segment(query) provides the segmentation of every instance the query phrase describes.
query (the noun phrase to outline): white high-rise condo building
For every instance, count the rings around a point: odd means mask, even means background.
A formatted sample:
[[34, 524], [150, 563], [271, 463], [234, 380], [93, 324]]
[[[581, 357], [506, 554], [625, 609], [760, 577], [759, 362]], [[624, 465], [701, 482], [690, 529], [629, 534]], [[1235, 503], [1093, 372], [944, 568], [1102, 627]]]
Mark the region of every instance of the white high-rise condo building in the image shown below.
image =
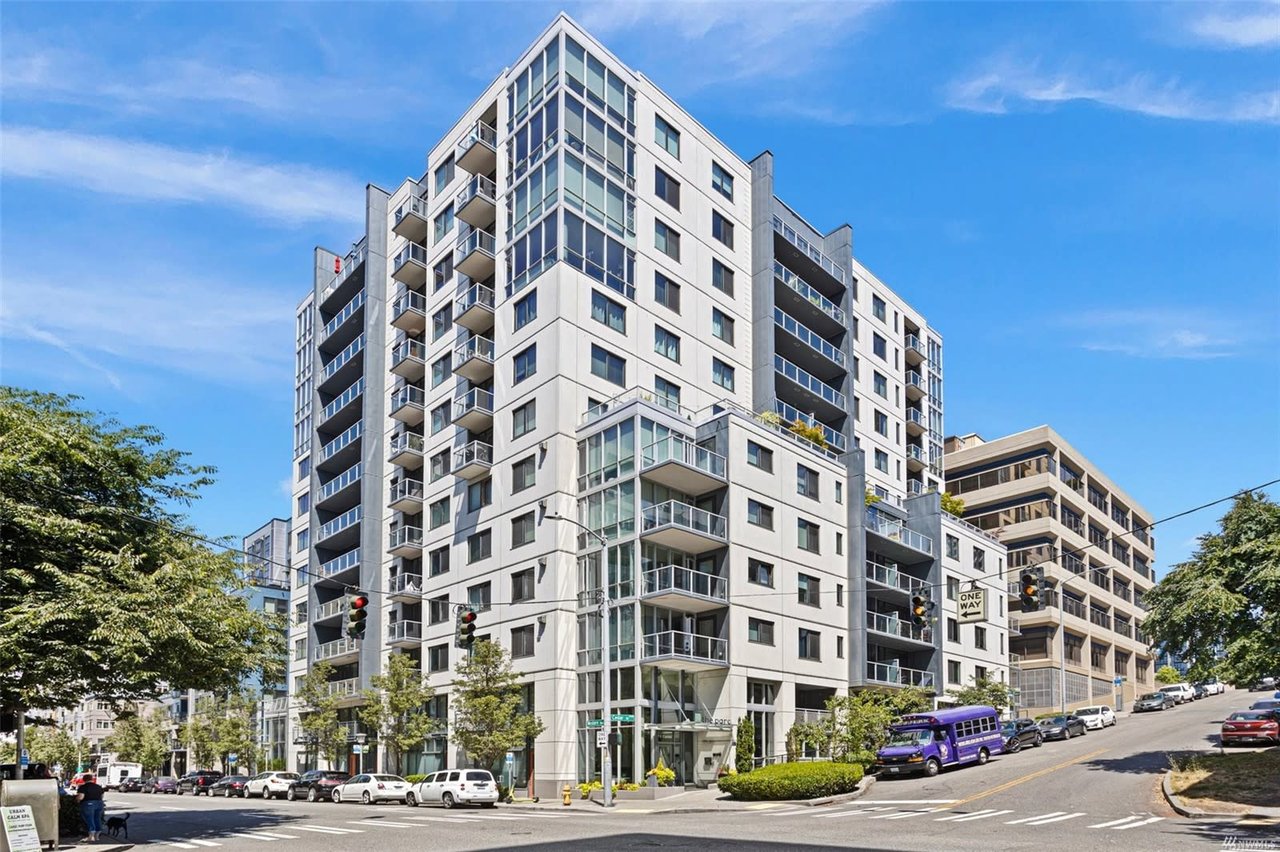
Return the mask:
[[[942, 402], [941, 338], [921, 316], [853, 259], [850, 227], [822, 235], [773, 195], [771, 154], [745, 162], [642, 75], [624, 65], [572, 20], [562, 15], [479, 97], [428, 155], [426, 171], [391, 190], [367, 188], [365, 234], [348, 254], [316, 250], [314, 287], [298, 307], [292, 680], [322, 660], [334, 665], [331, 687], [356, 742], [360, 694], [391, 653], [410, 654], [438, 692], [430, 711], [447, 723], [454, 665], [454, 606], [465, 603], [478, 610], [478, 635], [506, 646], [526, 684], [525, 701], [547, 728], [514, 755], [514, 781], [545, 794], [600, 772], [595, 736], [607, 687], [620, 736], [613, 763], [620, 778], [638, 781], [661, 758], [687, 784], [705, 784], [733, 762], [733, 729], [743, 717], [755, 721], [757, 760], [780, 756], [790, 724], [821, 716], [826, 698], [851, 688], [942, 685]], [[407, 773], [466, 762], [445, 733], [409, 755]], [[365, 640], [344, 638], [345, 595], [356, 588], [373, 594]], [[934, 627], [913, 627], [907, 604], [921, 587], [938, 603]], [[381, 748], [346, 758], [352, 767], [383, 766]], [[607, 637], [595, 602], [603, 590], [613, 603]], [[297, 736], [290, 761], [298, 768], [316, 759]], [[1003, 612], [991, 625], [991, 647], [1005, 648]], [[609, 685], [601, 677], [606, 652], [614, 670]], [[967, 530], [994, 554], [999, 544]]]

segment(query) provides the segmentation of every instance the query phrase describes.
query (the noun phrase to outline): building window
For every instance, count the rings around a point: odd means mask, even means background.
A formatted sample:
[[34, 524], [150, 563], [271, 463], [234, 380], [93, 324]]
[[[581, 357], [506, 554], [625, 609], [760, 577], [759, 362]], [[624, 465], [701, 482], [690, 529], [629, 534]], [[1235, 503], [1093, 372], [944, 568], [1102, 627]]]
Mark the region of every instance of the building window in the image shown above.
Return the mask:
[[591, 371], [593, 375], [604, 379], [618, 386], [625, 387], [626, 363], [624, 359], [598, 346], [593, 344], [591, 352]]
[[659, 325], [655, 325], [654, 338], [655, 336], [654, 348], [655, 352], [669, 359], [679, 363], [680, 359], [680, 337]]
[[450, 402], [448, 400], [433, 408], [430, 414], [430, 424], [431, 434], [435, 435], [445, 428], [449, 424], [450, 408]]
[[450, 461], [449, 456], [449, 450], [446, 449], [430, 457], [429, 461], [430, 477], [430, 481], [434, 482], [448, 474]]
[[655, 392], [659, 402], [674, 410], [679, 409], [681, 390], [680, 386], [660, 376], [655, 376]]
[[804, 628], [799, 628], [799, 656], [801, 659], [816, 660], [820, 660], [820, 633]]
[[536, 469], [535, 456], [530, 456], [512, 464], [512, 493], [514, 494], [524, 490], [534, 485], [536, 478]]
[[774, 646], [774, 623], [769, 621], [755, 618], [748, 618], [748, 641], [753, 643]]
[[797, 546], [801, 549], [815, 554], [820, 552], [820, 526], [804, 519], [797, 519]]
[[751, 466], [758, 468], [768, 473], [772, 473], [773, 469], [773, 451], [766, 448], [752, 441], [747, 441], [747, 463]]
[[981, 626], [975, 626], [975, 645], [978, 650], [987, 650], [987, 632], [985, 628]]
[[432, 315], [432, 342], [436, 341], [452, 328], [453, 306], [451, 301], [444, 305]]
[[472, 534], [467, 538], [468, 554], [468, 562], [473, 563], [489, 557], [491, 553], [491, 531], [487, 529]]
[[536, 373], [536, 343], [513, 356], [513, 384], [518, 384]]
[[797, 464], [797, 494], [808, 497], [815, 500], [819, 498], [819, 473], [801, 464]]
[[713, 371], [713, 383], [729, 391], [733, 391], [735, 387], [735, 372], [734, 368], [717, 359], [713, 359], [712, 363]]
[[948, 576], [946, 578], [946, 596], [948, 600], [957, 600], [959, 591], [959, 578]]
[[451, 153], [444, 163], [437, 167], [434, 172], [435, 184], [435, 191], [437, 195], [443, 192], [443, 191], [454, 178], [455, 172], [455, 162], [454, 157]]
[[451, 203], [440, 213], [434, 218], [434, 242], [438, 243], [452, 230], [454, 223], [454, 211]]
[[297, 479], [300, 481], [307, 477], [310, 473], [311, 469], [311, 460], [309, 456], [298, 461], [297, 466]]
[[491, 582], [484, 582], [468, 588], [468, 605], [472, 608], [481, 611], [490, 610], [492, 603], [491, 586]]
[[533, 600], [535, 595], [535, 580], [533, 567], [512, 573], [512, 602], [520, 602]]
[[887, 378], [882, 374], [878, 372], [874, 372], [873, 377], [873, 388], [874, 392], [883, 398], [887, 398]]
[[674, 260], [679, 261], [680, 257], [680, 233], [660, 220], [655, 219], [655, 248], [662, 252]]
[[675, 209], [680, 209], [680, 183], [660, 168], [655, 167], [655, 195]]
[[987, 667], [977, 665], [975, 668], [975, 680], [979, 681], [987, 679], [988, 675]]
[[433, 277], [434, 281], [433, 292], [437, 292], [452, 280], [454, 271], [453, 266], [453, 255], [451, 251], [440, 261], [435, 264], [433, 268]]
[[296, 514], [299, 516], [307, 515], [309, 512], [309, 508], [310, 500], [309, 493], [304, 493], [297, 498], [297, 505]]
[[624, 306], [609, 299], [597, 291], [592, 290], [592, 319], [622, 334], [626, 334], [626, 311]]
[[960, 634], [958, 620], [948, 617], [946, 631], [947, 640], [953, 642], [960, 642]]
[[467, 492], [468, 502], [468, 512], [474, 512], [492, 503], [492, 481], [489, 477], [470, 485]]
[[878, 296], [872, 295], [872, 307], [873, 315], [882, 322], [886, 321], [886, 304], [883, 299]]
[[717, 163], [712, 161], [712, 184], [713, 188], [727, 199], [733, 201], [733, 177], [722, 167]]
[[887, 343], [885, 339], [877, 333], [873, 333], [873, 353], [882, 360], [887, 360]]
[[836, 555], [843, 555], [843, 534], [840, 530], [836, 532], [835, 545]]
[[837, 635], [836, 640], [836, 655], [838, 659], [844, 659], [844, 637], [840, 635]]
[[296, 542], [295, 551], [304, 551], [308, 549], [309, 545], [309, 529], [302, 529], [296, 533]]
[[451, 354], [447, 353], [432, 363], [432, 388], [435, 388], [445, 381], [451, 374]]
[[537, 317], [537, 293], [535, 289], [519, 300], [513, 305], [514, 315], [514, 330], [518, 331]]
[[429, 529], [435, 529], [443, 525], [448, 522], [450, 515], [450, 500], [447, 496], [430, 504], [429, 511]]
[[676, 158], [680, 159], [680, 132], [660, 116], [655, 116], [655, 143]]
[[728, 267], [717, 259], [712, 259], [712, 283], [714, 287], [731, 298], [734, 296], [734, 272]]
[[815, 607], [821, 607], [820, 592], [820, 578], [803, 574], [798, 574], [798, 593], [797, 597], [798, 603]]
[[512, 547], [519, 547], [533, 542], [535, 537], [535, 517], [534, 512], [528, 512], [512, 520]]
[[844, 584], [836, 584], [836, 592], [835, 599], [837, 607], [844, 607]]
[[659, 304], [678, 314], [680, 313], [680, 285], [660, 273], [655, 272], [655, 301]]
[[887, 453], [877, 448], [874, 452], [874, 464], [876, 469], [884, 473], [889, 473], [889, 461]]
[[873, 417], [875, 431], [879, 434], [886, 437], [888, 436], [888, 416], [883, 412], [876, 410]]
[[748, 523], [771, 530], [773, 529], [773, 508], [755, 500], [748, 499], [747, 504], [747, 519]]
[[951, 660], [947, 662], [947, 679], [948, 683], [957, 684], [962, 684], [961, 662], [955, 660]]
[[511, 658], [529, 657], [534, 655], [534, 629], [533, 624], [511, 629]]
[[717, 211], [712, 211], [712, 236], [721, 242], [727, 247], [732, 249], [734, 242], [734, 228], [733, 223]]
[[437, 576], [441, 574], [446, 573], [450, 570], [450, 552], [447, 546], [431, 551], [428, 555], [429, 576]]
[[448, 620], [452, 609], [452, 605], [447, 594], [429, 600], [429, 624], [432, 625], [443, 623]]
[[754, 584], [766, 586], [772, 588], [774, 585], [774, 565], [752, 558], [748, 558], [748, 581]]
[[443, 672], [447, 670], [449, 666], [449, 647], [447, 643], [441, 644], [429, 647], [428, 652], [428, 671], [431, 673]]
[[985, 552], [976, 546], [973, 549], [973, 570], [980, 573], [985, 572]]
[[946, 557], [959, 561], [959, 542], [958, 537], [948, 534], [945, 535]]
[[536, 399], [530, 401], [514, 409], [512, 413], [513, 433], [513, 439], [518, 438], [536, 429]]
[[734, 320], [726, 314], [718, 309], [712, 308], [712, 335], [731, 346], [734, 344]]

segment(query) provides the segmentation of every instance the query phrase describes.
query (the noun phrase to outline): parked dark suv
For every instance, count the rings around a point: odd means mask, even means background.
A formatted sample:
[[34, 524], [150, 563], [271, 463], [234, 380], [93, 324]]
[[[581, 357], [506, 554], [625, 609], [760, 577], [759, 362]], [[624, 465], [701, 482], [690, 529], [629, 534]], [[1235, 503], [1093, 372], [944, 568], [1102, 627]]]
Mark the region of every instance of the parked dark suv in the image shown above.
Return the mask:
[[332, 801], [332, 790], [339, 785], [347, 781], [351, 777], [348, 773], [328, 770], [313, 770], [305, 773], [289, 787], [286, 796], [288, 800], [294, 801], [302, 797], [311, 802], [327, 799]]
[[1038, 723], [1033, 719], [1016, 719], [1005, 722], [1002, 727], [1002, 733], [1005, 739], [1004, 749], [1005, 753], [1013, 753], [1021, 750], [1023, 746], [1039, 747], [1043, 742], [1044, 737]]
[[209, 770], [197, 770], [186, 774], [179, 779], [177, 787], [178, 796], [188, 791], [197, 796], [201, 794], [209, 795], [211, 788], [223, 777], [223, 773]]

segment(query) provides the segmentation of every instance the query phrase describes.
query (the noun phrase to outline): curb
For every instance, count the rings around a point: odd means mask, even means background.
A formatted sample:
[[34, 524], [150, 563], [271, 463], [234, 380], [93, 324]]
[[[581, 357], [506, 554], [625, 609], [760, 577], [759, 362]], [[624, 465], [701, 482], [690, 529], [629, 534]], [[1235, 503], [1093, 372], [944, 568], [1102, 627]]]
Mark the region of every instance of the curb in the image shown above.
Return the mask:
[[781, 803], [799, 806], [820, 806], [843, 803], [861, 798], [873, 787], [877, 780], [874, 775], [864, 775], [854, 790], [848, 793], [815, 799], [803, 800], [792, 800]]
[[1163, 796], [1171, 807], [1182, 816], [1194, 819], [1227, 819], [1231, 820], [1246, 819], [1269, 819], [1280, 815], [1280, 809], [1274, 808], [1256, 808], [1243, 812], [1230, 812], [1208, 811], [1185, 804], [1181, 798], [1172, 792], [1171, 785], [1171, 771], [1167, 770], [1162, 777], [1161, 788]]

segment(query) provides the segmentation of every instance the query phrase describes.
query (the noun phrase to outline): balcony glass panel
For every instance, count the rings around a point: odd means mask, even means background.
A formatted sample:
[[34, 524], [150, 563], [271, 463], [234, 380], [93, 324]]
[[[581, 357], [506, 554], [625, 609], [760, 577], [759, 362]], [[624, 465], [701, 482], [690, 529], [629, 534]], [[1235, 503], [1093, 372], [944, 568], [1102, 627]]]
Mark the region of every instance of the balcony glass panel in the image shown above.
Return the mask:
[[818, 396], [829, 403], [841, 409], [846, 409], [846, 400], [845, 395], [821, 380], [813, 376], [779, 355], [775, 355], [775, 370], [781, 373], [787, 378]]

